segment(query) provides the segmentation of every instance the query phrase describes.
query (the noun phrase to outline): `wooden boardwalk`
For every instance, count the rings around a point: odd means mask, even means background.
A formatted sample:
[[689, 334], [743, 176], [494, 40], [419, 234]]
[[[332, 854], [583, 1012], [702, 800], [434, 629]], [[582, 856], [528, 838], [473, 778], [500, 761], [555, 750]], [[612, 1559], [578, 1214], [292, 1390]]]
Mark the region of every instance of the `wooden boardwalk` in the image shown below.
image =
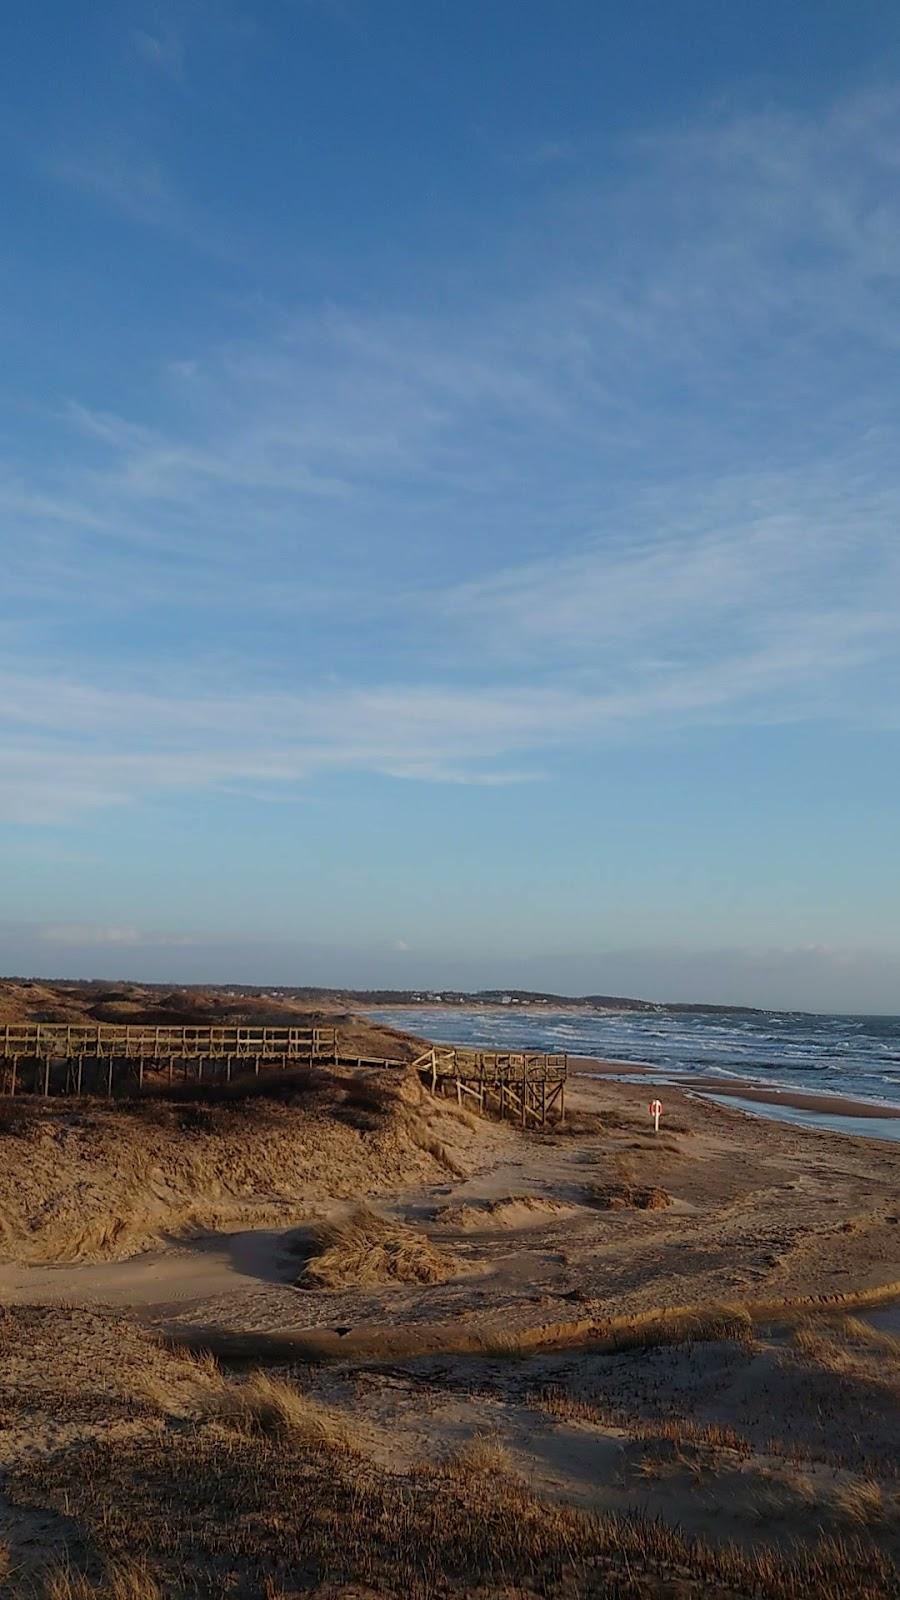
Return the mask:
[[339, 1062], [341, 1047], [334, 1027], [167, 1026], [45, 1023], [0, 1024], [0, 1093], [10, 1095], [20, 1092], [64, 1094], [128, 1093], [142, 1089], [146, 1073], [163, 1074], [169, 1081], [230, 1081], [233, 1072], [306, 1063]]
[[518, 1121], [523, 1126], [545, 1126], [551, 1116], [563, 1123], [565, 1115], [565, 1087], [568, 1071], [568, 1057], [564, 1054], [502, 1052], [438, 1047], [429, 1048], [413, 1064], [435, 1094], [453, 1093], [460, 1105], [466, 1099], [475, 1100], [480, 1111], [493, 1110], [501, 1117]]

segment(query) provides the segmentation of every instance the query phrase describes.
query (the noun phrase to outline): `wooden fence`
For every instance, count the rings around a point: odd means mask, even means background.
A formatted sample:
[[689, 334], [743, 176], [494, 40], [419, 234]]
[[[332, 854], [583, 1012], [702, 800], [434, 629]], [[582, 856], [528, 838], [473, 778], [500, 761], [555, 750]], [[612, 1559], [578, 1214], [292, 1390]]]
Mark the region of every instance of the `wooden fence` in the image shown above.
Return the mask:
[[130, 1093], [142, 1089], [146, 1073], [160, 1074], [168, 1081], [230, 1081], [234, 1070], [259, 1072], [261, 1067], [340, 1061], [340, 1048], [336, 1029], [327, 1027], [151, 1026], [108, 1024], [29, 1023], [0, 1024], [0, 1093], [97, 1094]]
[[552, 1113], [560, 1123], [565, 1117], [565, 1084], [568, 1072], [567, 1055], [525, 1052], [503, 1052], [433, 1047], [416, 1059], [414, 1065], [434, 1094], [454, 1093], [459, 1105], [467, 1098], [475, 1101], [481, 1111], [495, 1110], [501, 1119], [509, 1118], [519, 1121], [522, 1127], [533, 1125], [545, 1126]]

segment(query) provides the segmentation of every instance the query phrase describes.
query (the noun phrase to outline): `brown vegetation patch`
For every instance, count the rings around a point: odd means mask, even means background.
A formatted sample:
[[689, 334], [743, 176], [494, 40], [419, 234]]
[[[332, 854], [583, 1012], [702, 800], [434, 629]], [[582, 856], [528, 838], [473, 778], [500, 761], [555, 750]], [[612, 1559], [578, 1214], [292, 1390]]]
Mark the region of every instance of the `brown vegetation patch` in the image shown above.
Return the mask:
[[352, 1072], [302, 1068], [199, 1090], [194, 1086], [111, 1106], [59, 1099], [12, 1108], [6, 1118], [5, 1159], [0, 1165], [0, 1258], [21, 1263], [121, 1259], [158, 1244], [162, 1238], [206, 1231], [230, 1231], [245, 1225], [286, 1225], [309, 1213], [311, 1200], [353, 1200], [447, 1177], [466, 1177], [508, 1134], [426, 1094], [415, 1076], [395, 1070], [360, 1076]]
[[895, 1491], [886, 1491], [877, 1480], [870, 1478], [851, 1478], [835, 1490], [832, 1503], [838, 1515], [851, 1524], [868, 1527], [895, 1526], [900, 1522], [900, 1495]]
[[125, 1561], [112, 1565], [105, 1577], [97, 1585], [67, 1562], [47, 1572], [42, 1586], [44, 1600], [162, 1600], [162, 1590], [144, 1566]]
[[556, 1199], [524, 1194], [496, 1199], [457, 1204], [444, 1207], [436, 1215], [435, 1220], [443, 1226], [466, 1231], [493, 1228], [517, 1228], [540, 1222], [544, 1218], [570, 1213], [576, 1208]]
[[224, 1429], [215, 1422], [137, 1440], [109, 1438], [29, 1461], [12, 1477], [11, 1492], [18, 1503], [57, 1506], [79, 1521], [104, 1562], [139, 1561], [167, 1593], [310, 1593], [320, 1583], [360, 1585], [417, 1600], [444, 1600], [461, 1594], [526, 1592], [557, 1600], [583, 1600], [603, 1594], [622, 1600], [789, 1600], [894, 1600], [899, 1575], [889, 1559], [868, 1543], [824, 1541], [782, 1557], [765, 1548], [750, 1552], [691, 1540], [663, 1524], [632, 1516], [596, 1516], [540, 1500], [492, 1454], [490, 1444], [473, 1445], [471, 1457], [401, 1477], [337, 1448], [296, 1442], [290, 1435]]
[[611, 1181], [606, 1183], [595, 1183], [588, 1186], [585, 1193], [588, 1203], [601, 1209], [614, 1209], [661, 1210], [671, 1205], [671, 1197], [666, 1190], [656, 1186], [644, 1186], [626, 1181]]
[[299, 1286], [312, 1289], [332, 1289], [389, 1283], [440, 1283], [457, 1276], [463, 1264], [446, 1249], [434, 1245], [425, 1235], [406, 1225], [386, 1217], [366, 1206], [357, 1206], [346, 1218], [321, 1224], [311, 1231], [308, 1244], [309, 1256], [296, 1280]]

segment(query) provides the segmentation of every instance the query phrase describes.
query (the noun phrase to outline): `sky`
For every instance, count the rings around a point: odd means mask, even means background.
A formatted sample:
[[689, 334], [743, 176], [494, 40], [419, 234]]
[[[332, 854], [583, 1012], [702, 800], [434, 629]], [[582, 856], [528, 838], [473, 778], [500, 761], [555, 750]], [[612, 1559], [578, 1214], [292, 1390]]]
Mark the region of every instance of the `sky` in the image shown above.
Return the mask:
[[884, 0], [628, 0], [264, 0], [47, 0], [3, 10], [0, 46], [0, 971], [23, 974], [346, 986], [527, 987], [808, 1009], [900, 1012], [900, 447], [900, 9]]

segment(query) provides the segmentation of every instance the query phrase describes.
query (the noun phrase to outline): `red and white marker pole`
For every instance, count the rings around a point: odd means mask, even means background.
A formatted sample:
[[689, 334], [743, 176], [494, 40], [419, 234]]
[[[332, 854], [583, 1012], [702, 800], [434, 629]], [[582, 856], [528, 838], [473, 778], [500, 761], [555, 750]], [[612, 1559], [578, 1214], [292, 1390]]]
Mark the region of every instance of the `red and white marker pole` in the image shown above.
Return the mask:
[[650, 1102], [648, 1109], [650, 1114], [654, 1120], [654, 1132], [658, 1134], [660, 1117], [663, 1109], [660, 1099], [655, 1099]]

